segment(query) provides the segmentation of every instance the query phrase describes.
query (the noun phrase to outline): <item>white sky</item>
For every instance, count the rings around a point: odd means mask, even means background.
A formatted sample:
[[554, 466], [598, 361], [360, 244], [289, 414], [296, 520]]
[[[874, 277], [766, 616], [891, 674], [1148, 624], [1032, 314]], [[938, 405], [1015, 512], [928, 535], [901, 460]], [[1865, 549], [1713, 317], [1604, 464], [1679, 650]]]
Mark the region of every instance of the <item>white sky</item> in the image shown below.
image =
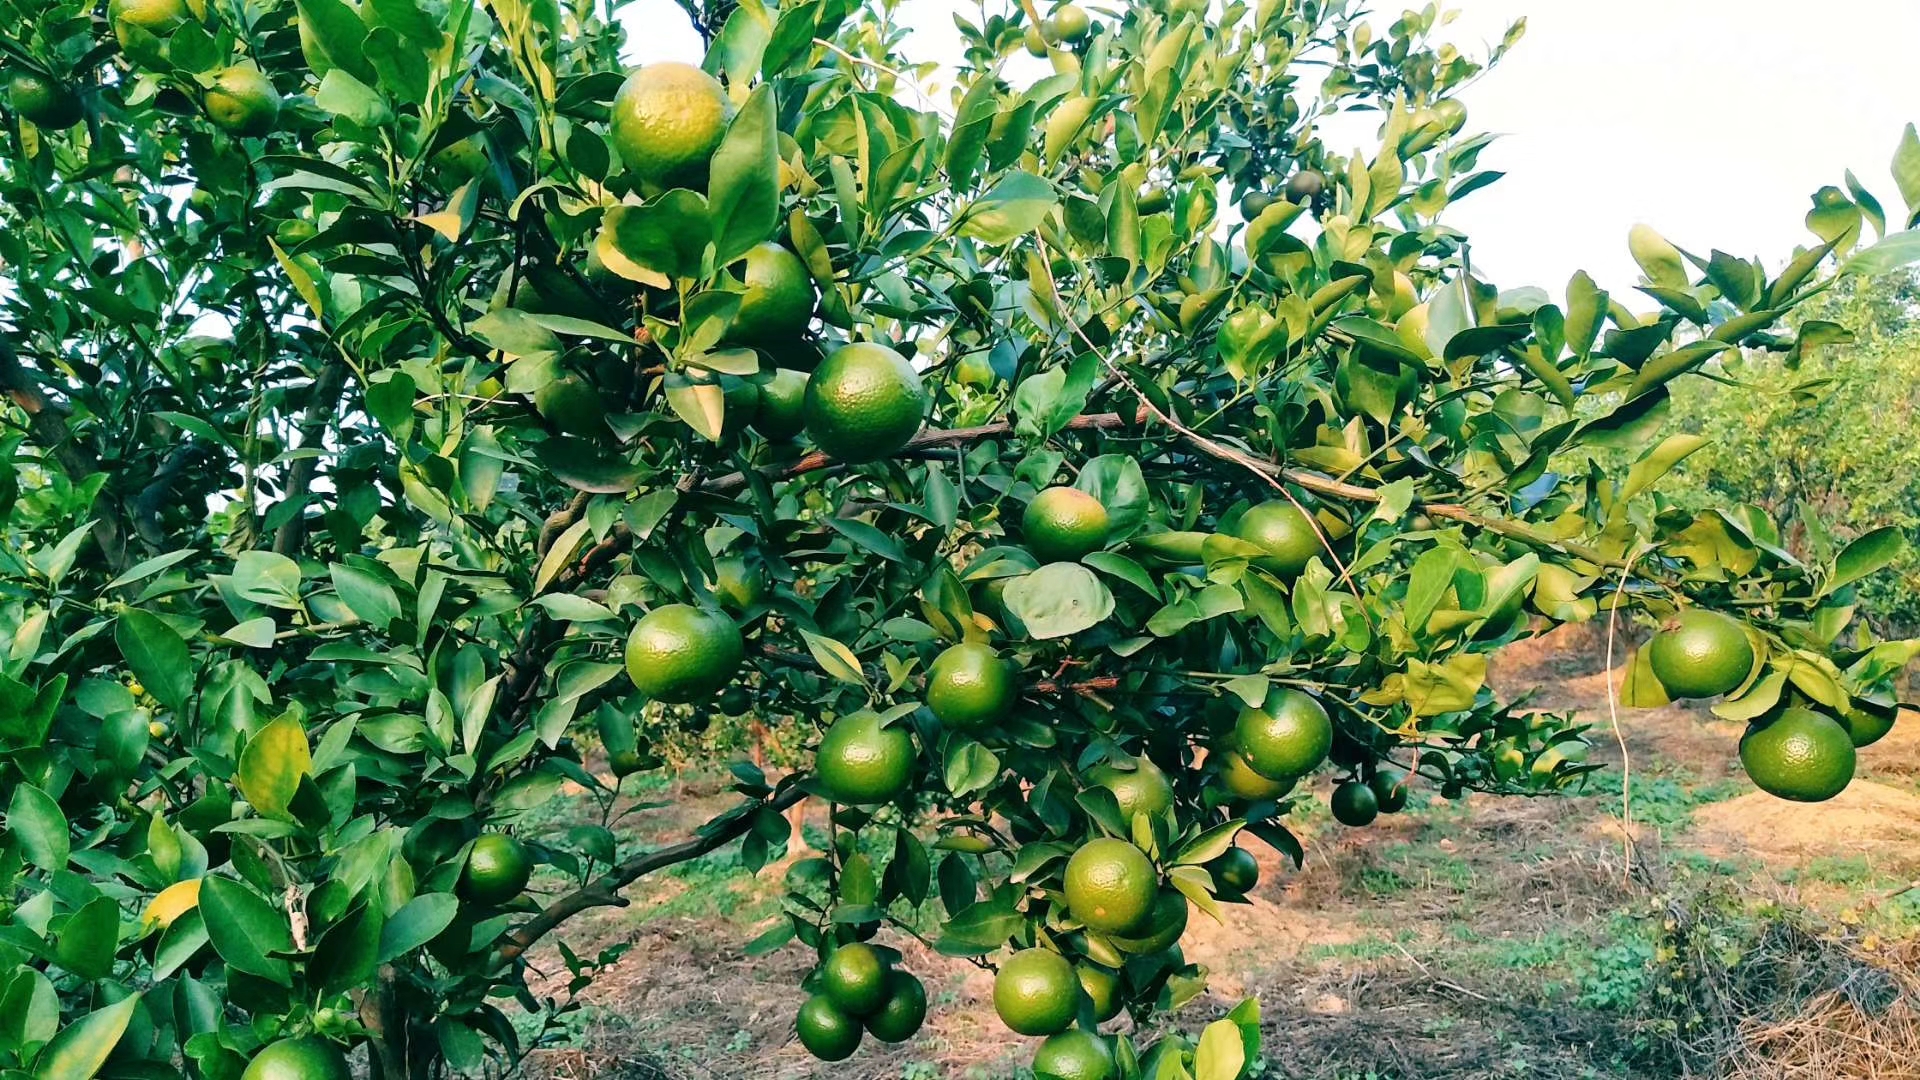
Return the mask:
[[[1465, 92], [1472, 129], [1504, 133], [1480, 166], [1505, 171], [1507, 177], [1450, 210], [1447, 220], [1473, 237], [1476, 270], [1503, 287], [1538, 284], [1558, 294], [1573, 271], [1584, 268], [1619, 296], [1639, 279], [1625, 246], [1627, 230], [1638, 221], [1650, 224], [1681, 246], [1703, 256], [1714, 247], [1779, 266], [1809, 236], [1802, 222], [1812, 193], [1824, 184], [1841, 184], [1849, 167], [1895, 217], [1902, 207], [1887, 167], [1904, 125], [1920, 119], [1920, 87], [1912, 57], [1920, 38], [1919, 0], [1605, 0], [1456, 0], [1461, 14], [1448, 36], [1466, 51], [1483, 53], [1515, 17], [1528, 17], [1528, 35], [1500, 66]], [[671, 0], [629, 0], [624, 7], [632, 61], [698, 60], [700, 45]], [[905, 18], [918, 32], [906, 51], [932, 60], [949, 61], [959, 52], [950, 12], [977, 10], [973, 0], [904, 0]], [[1096, 12], [1112, 0], [1080, 0]], [[1387, 1], [1380, 9], [1396, 15], [1402, 4]]]

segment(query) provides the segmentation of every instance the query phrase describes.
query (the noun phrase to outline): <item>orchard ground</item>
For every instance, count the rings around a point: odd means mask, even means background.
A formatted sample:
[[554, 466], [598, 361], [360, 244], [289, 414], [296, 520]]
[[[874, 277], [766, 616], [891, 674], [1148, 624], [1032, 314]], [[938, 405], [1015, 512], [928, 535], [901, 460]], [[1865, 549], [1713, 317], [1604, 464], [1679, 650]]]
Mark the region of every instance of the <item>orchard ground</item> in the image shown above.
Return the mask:
[[[1532, 691], [1534, 707], [1580, 710], [1603, 770], [1574, 798], [1444, 800], [1420, 790], [1408, 812], [1356, 831], [1334, 823], [1324, 806], [1329, 780], [1290, 822], [1309, 843], [1300, 871], [1254, 840], [1263, 873], [1250, 906], [1228, 906], [1225, 927], [1196, 914], [1182, 946], [1211, 971], [1211, 994], [1168, 1019], [1193, 1032], [1247, 994], [1260, 997], [1269, 1035], [1264, 1076], [1337, 1080], [1545, 1077], [1909, 1077], [1920, 1048], [1920, 891], [1900, 891], [1920, 875], [1920, 725], [1904, 724], [1862, 756], [1860, 780], [1817, 810], [1765, 796], [1740, 774], [1734, 751], [1740, 729], [1696, 707], [1619, 711], [1630, 771], [1631, 856], [1620, 817], [1621, 752], [1607, 718], [1604, 635], [1590, 625], [1510, 648], [1499, 656], [1495, 676], [1505, 692]], [[750, 877], [731, 848], [637, 883], [627, 908], [595, 913], [571, 940], [581, 956], [626, 942], [627, 953], [586, 993], [570, 1049], [535, 1054], [535, 1076], [681, 1080], [833, 1077], [837, 1080], [1023, 1078], [1033, 1041], [1008, 1034], [992, 1014], [988, 973], [888, 932], [926, 984], [932, 1004], [925, 1030], [897, 1048], [868, 1041], [849, 1062], [817, 1063], [791, 1038], [791, 1020], [812, 955], [794, 947], [757, 959], [742, 950], [778, 911], [780, 866]], [[668, 805], [634, 814], [626, 843], [642, 846], [679, 837], [732, 800], [719, 776], [670, 781], [651, 773], [632, 798]], [[548, 956], [536, 992], [561, 993], [565, 968]], [[815, 808], [806, 829], [817, 844], [824, 818]]]

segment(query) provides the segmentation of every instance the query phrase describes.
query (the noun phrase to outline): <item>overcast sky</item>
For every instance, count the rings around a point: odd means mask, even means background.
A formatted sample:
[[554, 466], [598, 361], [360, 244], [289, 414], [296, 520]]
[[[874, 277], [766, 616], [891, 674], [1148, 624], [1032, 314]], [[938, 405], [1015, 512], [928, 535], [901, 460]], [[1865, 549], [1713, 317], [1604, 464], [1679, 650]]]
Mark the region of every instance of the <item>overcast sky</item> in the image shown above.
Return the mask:
[[[1526, 15], [1530, 29], [1520, 47], [1465, 94], [1473, 128], [1504, 135], [1480, 162], [1508, 176], [1448, 211], [1448, 220], [1474, 237], [1476, 269], [1504, 287], [1538, 283], [1557, 293], [1574, 270], [1585, 268], [1609, 289], [1624, 293], [1639, 277], [1624, 242], [1630, 226], [1643, 221], [1698, 255], [1716, 247], [1777, 266], [1809, 236], [1802, 222], [1812, 193], [1825, 183], [1841, 184], [1847, 167], [1895, 214], [1901, 204], [1887, 167], [1904, 125], [1920, 119], [1920, 81], [1913, 58], [1920, 43], [1920, 0], [1611, 0], [1598, 4], [1558, 0], [1459, 0], [1450, 38], [1470, 53], [1498, 39], [1512, 19]], [[699, 58], [699, 42], [671, 0], [629, 0], [625, 7], [632, 61]], [[907, 51], [946, 62], [959, 51], [950, 12], [977, 10], [973, 0], [904, 0], [906, 18], [919, 34]], [[1380, 8], [1396, 15], [1403, 5], [1387, 1]], [[1102, 0], [1080, 0], [1097, 12]]]

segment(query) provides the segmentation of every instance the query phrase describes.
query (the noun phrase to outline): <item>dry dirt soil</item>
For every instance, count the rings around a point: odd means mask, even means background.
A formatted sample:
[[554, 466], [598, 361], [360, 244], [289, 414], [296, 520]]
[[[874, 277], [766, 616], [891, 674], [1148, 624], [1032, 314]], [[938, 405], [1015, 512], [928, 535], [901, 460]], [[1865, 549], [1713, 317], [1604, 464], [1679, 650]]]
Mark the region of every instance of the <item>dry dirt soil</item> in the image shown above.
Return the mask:
[[[1912, 941], [1920, 931], [1920, 894], [1899, 891], [1920, 874], [1920, 722], [1906, 722], [1863, 756], [1860, 779], [1818, 810], [1775, 800], [1751, 788], [1736, 763], [1738, 728], [1693, 708], [1609, 712], [1603, 638], [1575, 628], [1503, 651], [1494, 674], [1504, 693], [1532, 692], [1535, 707], [1578, 711], [1593, 727], [1594, 759], [1609, 764], [1579, 797], [1417, 799], [1411, 810], [1360, 831], [1333, 825], [1320, 803], [1295, 817], [1308, 854], [1300, 870], [1257, 843], [1263, 877], [1249, 905], [1228, 907], [1224, 926], [1197, 914], [1182, 947], [1210, 971], [1211, 992], [1168, 1021], [1191, 1032], [1250, 994], [1264, 1009], [1266, 1078], [1461, 1080], [1468, 1078], [1920, 1077]], [[622, 943], [628, 950], [583, 993], [558, 1046], [531, 1055], [534, 1076], [639, 1080], [916, 1080], [1020, 1078], [1034, 1041], [1012, 1036], [993, 1017], [987, 973], [891, 935], [934, 1004], [921, 1035], [901, 1047], [868, 1044], [848, 1062], [815, 1063], [790, 1035], [810, 954], [797, 946], [749, 959], [742, 947], [773, 921], [780, 889], [777, 868], [750, 877], [730, 851], [640, 883], [629, 907], [589, 915], [568, 936], [580, 955]], [[669, 841], [729, 802], [717, 779], [650, 794], [673, 805], [635, 816], [638, 844]], [[566, 972], [550, 955], [543, 990], [561, 995]]]

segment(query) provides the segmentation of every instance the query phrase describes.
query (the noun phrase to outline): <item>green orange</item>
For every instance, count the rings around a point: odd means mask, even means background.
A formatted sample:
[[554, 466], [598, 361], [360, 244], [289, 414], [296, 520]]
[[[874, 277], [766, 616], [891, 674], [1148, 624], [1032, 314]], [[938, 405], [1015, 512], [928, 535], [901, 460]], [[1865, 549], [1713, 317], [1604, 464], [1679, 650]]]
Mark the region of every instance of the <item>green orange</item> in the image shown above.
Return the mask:
[[203, 105], [210, 119], [217, 125], [231, 134], [246, 137], [261, 137], [274, 131], [281, 110], [282, 100], [273, 83], [258, 67], [249, 62], [228, 67], [217, 73], [203, 94]]
[[994, 724], [1007, 716], [1018, 695], [1015, 667], [988, 645], [975, 642], [963, 642], [946, 648], [934, 661], [929, 672], [926, 693], [927, 706], [944, 725], [961, 730], [973, 730]]
[[870, 462], [890, 456], [904, 447], [921, 428], [929, 400], [920, 376], [902, 355], [876, 343], [857, 343], [844, 346], [827, 355], [808, 380], [804, 403], [805, 431], [819, 449], [839, 460], [852, 463]]
[[1293, 780], [1310, 773], [1326, 759], [1333, 743], [1333, 726], [1325, 708], [1314, 698], [1299, 690], [1280, 686], [1270, 692], [1260, 708], [1244, 707], [1239, 712], [1233, 731], [1233, 743], [1255, 773], [1273, 780]]
[[1861, 748], [1872, 745], [1890, 732], [1898, 717], [1899, 709], [1868, 705], [1856, 702], [1855, 707], [1841, 718], [1843, 724], [1847, 729], [1855, 746]]
[[1334, 818], [1346, 825], [1357, 827], [1368, 825], [1376, 818], [1380, 810], [1378, 800], [1372, 788], [1365, 783], [1357, 780], [1349, 780], [1338, 785], [1331, 794], [1330, 805]]
[[1287, 200], [1297, 203], [1303, 203], [1318, 198], [1325, 190], [1327, 183], [1326, 174], [1314, 169], [1300, 169], [1290, 176], [1285, 189]]
[[906, 972], [895, 970], [889, 972], [884, 1000], [876, 1011], [865, 1017], [864, 1023], [868, 1032], [883, 1042], [894, 1043], [904, 1042], [916, 1034], [924, 1022], [928, 1004], [925, 988], [919, 979]]
[[1108, 969], [1089, 962], [1084, 962], [1073, 965], [1083, 992], [1091, 1004], [1095, 1022], [1104, 1022], [1118, 1015], [1124, 1004], [1121, 993], [1121, 980], [1118, 974]]
[[815, 773], [836, 803], [865, 806], [889, 802], [903, 794], [912, 781], [916, 756], [911, 739], [902, 726], [881, 727], [879, 715], [869, 710], [862, 710], [839, 718], [829, 727], [816, 753]]
[[515, 838], [502, 833], [487, 833], [476, 839], [470, 848], [460, 881], [460, 891], [469, 899], [481, 904], [496, 906], [513, 900], [523, 892], [531, 877], [533, 866], [532, 856], [527, 847]]
[[1091, 28], [1091, 22], [1086, 10], [1072, 4], [1066, 4], [1056, 9], [1051, 16], [1053, 26], [1059, 37], [1068, 42], [1080, 42], [1088, 36]]
[[344, 1055], [336, 1044], [322, 1038], [309, 1037], [281, 1040], [266, 1047], [253, 1057], [241, 1075], [241, 1080], [352, 1080], [352, 1072]]
[[1037, 1048], [1032, 1063], [1032, 1070], [1036, 1080], [1112, 1080], [1118, 1074], [1113, 1057], [1104, 1040], [1096, 1034], [1081, 1030], [1070, 1030], [1051, 1035]]
[[993, 1000], [997, 1014], [1010, 1029], [1022, 1035], [1049, 1035], [1065, 1030], [1078, 1014], [1081, 986], [1072, 964], [1058, 953], [1040, 947], [1018, 951], [1001, 965], [994, 979]]
[[1069, 911], [1083, 924], [1097, 932], [1126, 933], [1141, 927], [1153, 912], [1159, 889], [1158, 875], [1145, 853], [1129, 842], [1113, 838], [1097, 838], [1082, 845], [1068, 860], [1064, 878], [1064, 890]]
[[808, 377], [805, 373], [785, 368], [775, 369], [771, 377], [759, 383], [760, 393], [759, 407], [752, 423], [753, 429], [770, 441], [786, 441], [795, 438], [805, 427], [805, 402]]
[[1259, 878], [1259, 865], [1253, 855], [1241, 847], [1233, 846], [1206, 866], [1220, 895], [1235, 899], [1244, 897], [1257, 885]]
[[866, 1021], [866, 1031], [880, 1042], [905, 1042], [920, 1032], [920, 1026], [927, 1018], [927, 990], [918, 979], [902, 970], [887, 971], [887, 997]]
[[80, 98], [62, 83], [38, 71], [22, 69], [13, 72], [9, 80], [8, 98], [15, 111], [38, 127], [49, 130], [64, 130], [77, 124], [84, 116]]
[[841, 1011], [856, 1016], [866, 1016], [878, 1010], [887, 1000], [889, 966], [884, 956], [874, 946], [857, 942], [842, 945], [832, 951], [822, 964], [820, 983], [822, 993]]
[[852, 1055], [858, 1048], [863, 1036], [862, 1028], [858, 1020], [838, 1009], [825, 994], [816, 994], [805, 1001], [799, 1009], [795, 1022], [796, 1032], [802, 1045], [815, 1057], [824, 1061], [840, 1061]]
[[108, 19], [123, 50], [141, 60], [151, 60], [144, 47], [146, 43], [134, 35], [140, 33], [162, 39], [193, 16], [185, 0], [110, 0], [107, 11]]
[[1173, 790], [1165, 774], [1147, 757], [1133, 759], [1132, 768], [1122, 768], [1114, 764], [1103, 764], [1088, 771], [1087, 780], [1112, 792], [1124, 818], [1130, 821], [1135, 814], [1160, 815], [1172, 807]]
[[1743, 768], [1758, 787], [1779, 798], [1803, 802], [1820, 802], [1839, 794], [1851, 782], [1857, 761], [1854, 741], [1846, 727], [1830, 716], [1795, 705], [1770, 722], [1750, 730], [1741, 740], [1739, 752]]
[[1380, 812], [1388, 814], [1398, 813], [1406, 807], [1410, 790], [1408, 773], [1396, 766], [1384, 763], [1378, 766], [1368, 782], [1376, 798]]
[[1235, 748], [1229, 747], [1216, 753], [1221, 763], [1217, 778], [1220, 788], [1235, 798], [1247, 801], [1277, 800], [1288, 794], [1294, 786], [1293, 779], [1277, 780], [1268, 778], [1255, 771], [1244, 755]]
[[1173, 887], [1162, 887], [1158, 891], [1148, 915], [1135, 929], [1134, 936], [1121, 936], [1114, 939], [1114, 945], [1124, 952], [1136, 955], [1149, 955], [1163, 952], [1177, 943], [1187, 927], [1190, 912], [1188, 902], [1183, 894]]
[[742, 271], [744, 285], [739, 308], [732, 321], [729, 337], [742, 343], [778, 346], [804, 334], [813, 314], [815, 303], [814, 283], [808, 269], [798, 256], [778, 243], [766, 242], [747, 250]]
[[764, 569], [758, 564], [736, 555], [715, 559], [712, 592], [723, 605], [738, 611], [744, 611], [763, 601], [767, 588], [767, 579]]
[[565, 433], [586, 438], [593, 438], [605, 434], [606, 409], [599, 392], [582, 377], [569, 373], [547, 381], [535, 390], [533, 400], [536, 411], [557, 429]]
[[1678, 698], [1711, 697], [1729, 692], [1742, 684], [1754, 668], [1755, 654], [1743, 624], [1725, 615], [1708, 610], [1688, 609], [1669, 619], [1648, 643], [1649, 663], [1654, 675], [1671, 696]]
[[1301, 573], [1312, 559], [1324, 551], [1320, 535], [1311, 519], [1298, 507], [1286, 500], [1273, 500], [1253, 506], [1243, 514], [1234, 530], [1236, 536], [1267, 553], [1256, 560], [1256, 564], [1284, 577], [1293, 577]]
[[1042, 490], [1026, 507], [1023, 517], [1023, 530], [1027, 545], [1042, 562], [1076, 561], [1104, 546], [1109, 524], [1109, 515], [1105, 506], [1091, 493], [1073, 487], [1057, 486]]
[[671, 703], [690, 703], [715, 693], [733, 679], [744, 658], [744, 646], [739, 627], [722, 612], [673, 603], [654, 609], [641, 618], [630, 634], [625, 647], [625, 666], [634, 685], [650, 698]]
[[711, 75], [694, 66], [674, 61], [646, 65], [630, 73], [615, 96], [610, 119], [613, 144], [627, 168], [646, 183], [663, 186], [704, 186], [710, 160], [726, 132], [735, 109], [720, 82]]

